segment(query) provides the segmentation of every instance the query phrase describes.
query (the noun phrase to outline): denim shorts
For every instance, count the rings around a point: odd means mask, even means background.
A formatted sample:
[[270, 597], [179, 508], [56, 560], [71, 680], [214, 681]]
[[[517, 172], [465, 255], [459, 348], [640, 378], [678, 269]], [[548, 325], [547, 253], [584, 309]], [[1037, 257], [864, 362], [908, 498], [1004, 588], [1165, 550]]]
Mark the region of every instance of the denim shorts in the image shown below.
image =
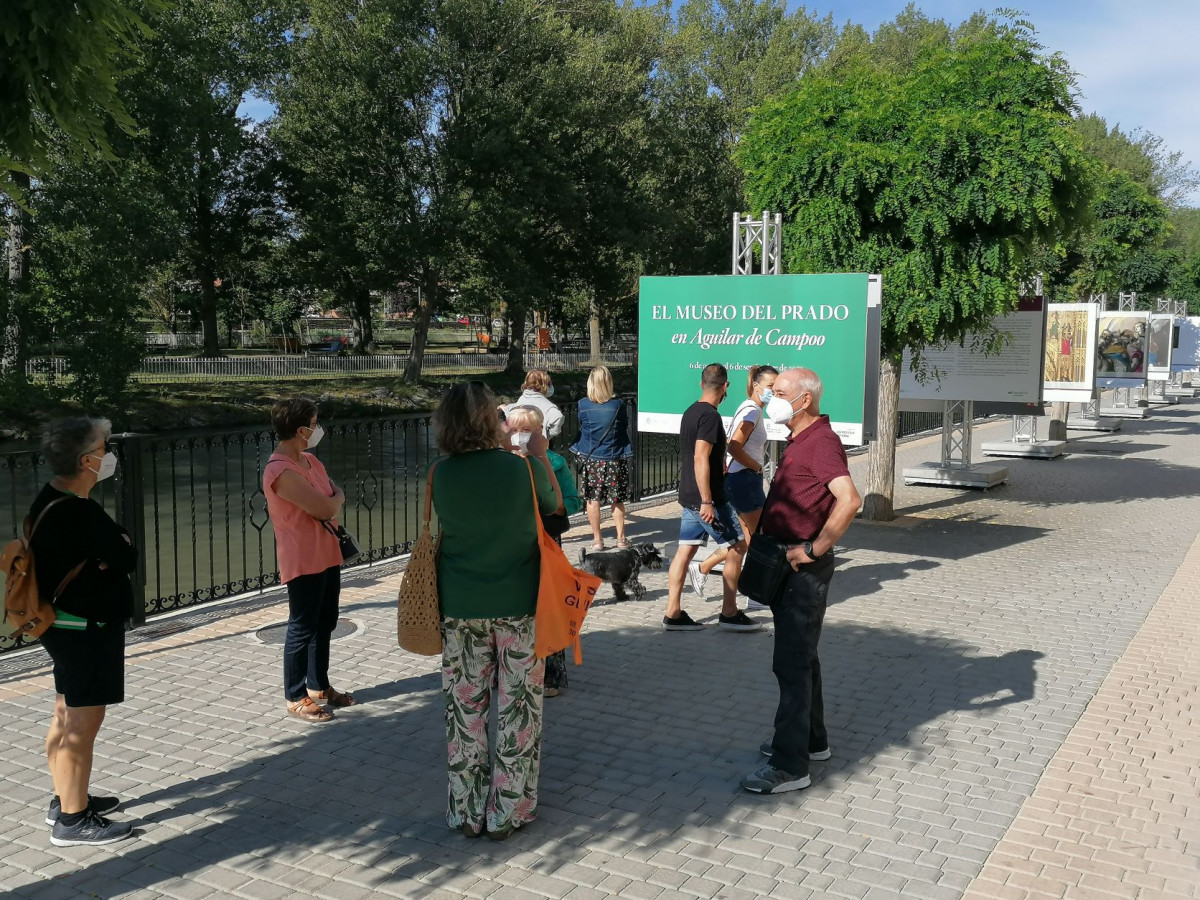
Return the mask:
[[759, 473], [749, 469], [742, 469], [736, 472], [727, 474], [724, 482], [725, 490], [730, 502], [738, 513], [744, 514], [756, 512], [764, 508], [766, 496], [763, 487], [763, 476]]
[[681, 511], [679, 546], [697, 546], [705, 544], [711, 537], [718, 547], [726, 547], [736, 543], [744, 537], [734, 506], [728, 501], [714, 505], [714, 520], [711, 524], [704, 522], [697, 510], [685, 508]]

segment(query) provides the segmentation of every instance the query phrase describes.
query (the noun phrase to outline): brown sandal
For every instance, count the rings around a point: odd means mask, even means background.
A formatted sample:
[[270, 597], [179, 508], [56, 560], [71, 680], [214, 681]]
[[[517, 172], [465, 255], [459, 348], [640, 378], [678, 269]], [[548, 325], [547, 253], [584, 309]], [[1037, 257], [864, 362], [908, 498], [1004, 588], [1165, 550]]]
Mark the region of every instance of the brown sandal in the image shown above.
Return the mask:
[[314, 724], [327, 722], [333, 720], [333, 714], [313, 701], [310, 697], [305, 697], [299, 700], [287, 703], [288, 714]]
[[329, 707], [342, 708], [356, 705], [356, 701], [350, 693], [340, 692], [330, 687], [329, 689], [317, 692], [309, 691], [309, 697], [315, 701], [324, 701]]

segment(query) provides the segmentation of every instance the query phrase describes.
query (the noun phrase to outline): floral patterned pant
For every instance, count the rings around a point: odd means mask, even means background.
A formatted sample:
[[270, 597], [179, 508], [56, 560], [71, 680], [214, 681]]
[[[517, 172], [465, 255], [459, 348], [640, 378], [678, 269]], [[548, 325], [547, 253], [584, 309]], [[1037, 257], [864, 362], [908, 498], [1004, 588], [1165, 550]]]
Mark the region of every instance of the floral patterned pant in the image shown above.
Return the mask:
[[[445, 618], [442, 678], [445, 703], [449, 773], [447, 823], [455, 830], [466, 824], [476, 831], [518, 827], [535, 819], [541, 746], [544, 664], [534, 653], [534, 618], [465, 619]], [[498, 719], [496, 746], [489, 751], [489, 715], [495, 690]]]

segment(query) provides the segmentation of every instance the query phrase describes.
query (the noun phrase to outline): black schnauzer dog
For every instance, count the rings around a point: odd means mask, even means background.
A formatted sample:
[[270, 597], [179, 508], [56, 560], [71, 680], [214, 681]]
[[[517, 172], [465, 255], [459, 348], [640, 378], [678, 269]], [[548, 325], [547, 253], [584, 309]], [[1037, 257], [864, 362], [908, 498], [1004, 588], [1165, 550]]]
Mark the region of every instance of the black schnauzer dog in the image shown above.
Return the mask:
[[629, 548], [598, 551], [580, 550], [577, 568], [600, 577], [604, 581], [612, 584], [615, 601], [622, 602], [628, 599], [631, 592], [633, 599], [641, 600], [646, 590], [638, 578], [640, 570], [657, 571], [663, 569], [664, 561], [660, 547], [650, 543], [639, 543]]

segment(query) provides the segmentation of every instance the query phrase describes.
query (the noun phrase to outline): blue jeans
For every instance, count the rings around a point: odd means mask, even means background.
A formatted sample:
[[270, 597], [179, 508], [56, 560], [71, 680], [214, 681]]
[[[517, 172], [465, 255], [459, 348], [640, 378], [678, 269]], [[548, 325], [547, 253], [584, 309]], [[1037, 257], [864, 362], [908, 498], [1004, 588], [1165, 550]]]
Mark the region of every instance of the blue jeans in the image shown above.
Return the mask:
[[733, 505], [726, 501], [714, 505], [714, 520], [711, 524], [704, 521], [700, 516], [699, 511], [684, 507], [682, 511], [680, 525], [679, 546], [697, 546], [707, 543], [708, 539], [713, 539], [718, 547], [729, 547], [743, 538], [742, 529]]
[[763, 478], [762, 474], [749, 469], [743, 469], [726, 475], [724, 484], [726, 493], [730, 502], [739, 514], [753, 513], [762, 509], [765, 505], [765, 493], [763, 487]]
[[333, 566], [323, 572], [300, 576], [288, 582], [289, 618], [284, 648], [284, 676], [285, 698], [291, 703], [307, 696], [307, 690], [322, 691], [330, 688], [329, 675], [330, 639], [338, 621], [340, 584], [340, 566]]

